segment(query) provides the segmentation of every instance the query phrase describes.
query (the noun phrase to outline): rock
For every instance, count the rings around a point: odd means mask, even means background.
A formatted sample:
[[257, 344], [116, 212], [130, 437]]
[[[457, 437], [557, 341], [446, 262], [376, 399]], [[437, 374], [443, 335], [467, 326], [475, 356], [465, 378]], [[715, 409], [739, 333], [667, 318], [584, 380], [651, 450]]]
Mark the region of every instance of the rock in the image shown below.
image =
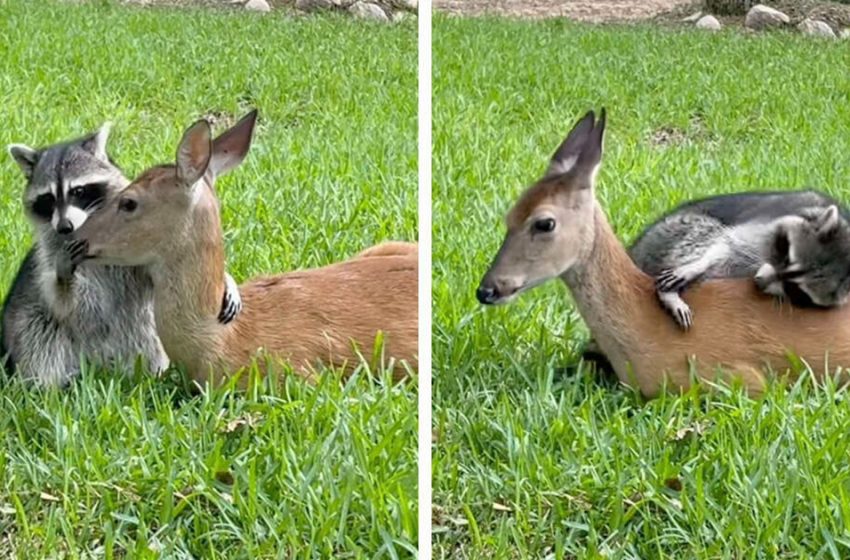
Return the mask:
[[370, 2], [358, 1], [350, 6], [349, 11], [353, 16], [363, 19], [385, 22], [389, 21], [387, 14], [379, 5]]
[[715, 17], [710, 15], [706, 15], [698, 20], [695, 27], [712, 31], [717, 31], [721, 30], [722, 26], [720, 22]]
[[330, 9], [335, 7], [334, 3], [330, 0], [295, 0], [295, 8], [302, 11], [308, 12], [312, 12]]
[[839, 38], [844, 39], [850, 39], [850, 28], [844, 28], [839, 34]]
[[244, 6], [245, 9], [261, 12], [270, 12], [271, 8], [266, 0], [249, 0]]
[[406, 11], [416, 13], [418, 10], [418, 0], [388, 0], [388, 4], [394, 8]]
[[681, 21], [687, 23], [693, 23], [699, 20], [702, 16], [703, 15], [701, 11], [698, 11], [686, 17], [681, 20]]
[[391, 18], [394, 23], [398, 23], [414, 19], [416, 19], [416, 14], [406, 11], [397, 11], [392, 14]]
[[803, 34], [816, 37], [829, 38], [835, 39], [837, 37], [831, 27], [826, 23], [822, 21], [809, 18], [806, 18], [797, 26], [798, 30], [802, 32]]
[[757, 4], [750, 9], [746, 16], [745, 22], [745, 26], [752, 29], [759, 30], [780, 27], [790, 23], [790, 18], [785, 14], [773, 8], [761, 4]]

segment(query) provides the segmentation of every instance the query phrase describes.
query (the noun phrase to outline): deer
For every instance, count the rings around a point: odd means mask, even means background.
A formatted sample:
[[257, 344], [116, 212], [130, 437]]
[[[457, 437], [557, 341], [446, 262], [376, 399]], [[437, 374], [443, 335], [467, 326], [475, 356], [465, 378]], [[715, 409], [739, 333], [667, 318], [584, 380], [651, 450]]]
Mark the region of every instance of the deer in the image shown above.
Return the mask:
[[[797, 308], [762, 292], [751, 278], [722, 278], [701, 282], [683, 296], [698, 318], [689, 331], [682, 331], [671, 321], [655, 296], [655, 280], [636, 266], [614, 232], [595, 195], [595, 182], [602, 160], [606, 113], [603, 107], [598, 120], [592, 110], [579, 119], [553, 155], [544, 176], [526, 189], [506, 215], [506, 237], [475, 292], [478, 300], [485, 305], [509, 303], [520, 294], [551, 279], [559, 278], [565, 283], [578, 310], [621, 383], [638, 390], [644, 397], [653, 398], [665, 391], [686, 391], [694, 384], [713, 387], [716, 381], [741, 385], [748, 394], [759, 397], [772, 377], [793, 376], [802, 359], [817, 381], [850, 364], [850, 305], [831, 308]], [[848, 381], [842, 373], [840, 382]]]
[[198, 384], [222, 385], [230, 380], [238, 387], [247, 387], [249, 375], [235, 375], [255, 364], [263, 377], [278, 365], [314, 382], [319, 365], [330, 366], [350, 373], [362, 360], [372, 358], [379, 349], [383, 358], [400, 361], [392, 371], [396, 381], [406, 376], [405, 362], [413, 371], [417, 366], [418, 316], [418, 261], [417, 244], [397, 241], [378, 244], [349, 259], [320, 267], [251, 279], [239, 286], [243, 307], [238, 318], [225, 325], [217, 321], [224, 285], [224, 248], [219, 202], [215, 190], [215, 179], [242, 163], [250, 148], [258, 112], [253, 110], [214, 140], [209, 122], [200, 119], [185, 130], [177, 149], [174, 163], [152, 166], [111, 197], [78, 231], [73, 242], [83, 244], [85, 259], [95, 264], [146, 267], [153, 281], [155, 325], [165, 351]]

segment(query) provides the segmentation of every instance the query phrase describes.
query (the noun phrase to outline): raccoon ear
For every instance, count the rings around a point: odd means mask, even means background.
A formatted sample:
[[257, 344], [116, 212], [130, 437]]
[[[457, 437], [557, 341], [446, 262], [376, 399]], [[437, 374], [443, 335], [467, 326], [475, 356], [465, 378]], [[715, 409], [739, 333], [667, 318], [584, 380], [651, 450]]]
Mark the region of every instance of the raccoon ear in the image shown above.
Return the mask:
[[259, 112], [255, 109], [241, 118], [239, 122], [216, 138], [213, 142], [212, 153], [210, 168], [216, 177], [228, 171], [242, 162], [250, 149], [254, 127]]
[[38, 151], [22, 144], [10, 144], [7, 149], [9, 153], [20, 167], [27, 179], [31, 178], [35, 167], [38, 162], [40, 155]]
[[840, 214], [836, 205], [831, 205], [823, 211], [821, 215], [815, 220], [815, 226], [818, 236], [823, 237], [827, 237], [833, 235], [838, 229], [840, 222]]
[[212, 153], [212, 142], [210, 124], [205, 120], [197, 121], [185, 131], [180, 144], [177, 149], [176, 162], [178, 180], [185, 186], [190, 187], [195, 185], [204, 175], [209, 167]]
[[91, 153], [102, 159], [107, 159], [106, 144], [113, 124], [109, 121], [105, 121], [97, 131], [85, 138], [81, 144], [82, 147]]

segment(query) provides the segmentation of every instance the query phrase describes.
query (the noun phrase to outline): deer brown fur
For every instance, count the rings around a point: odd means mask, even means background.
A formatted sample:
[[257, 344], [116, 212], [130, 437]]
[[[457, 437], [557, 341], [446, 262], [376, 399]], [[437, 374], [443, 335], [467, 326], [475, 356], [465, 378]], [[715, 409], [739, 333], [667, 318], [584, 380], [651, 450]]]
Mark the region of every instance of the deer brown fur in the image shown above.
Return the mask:
[[635, 387], [648, 397], [657, 396], [666, 383], [669, 388], [688, 388], [694, 371], [701, 379], [738, 378], [753, 395], [762, 392], [768, 372], [783, 374], [793, 369], [791, 355], [806, 362], [816, 377], [832, 374], [839, 366], [850, 367], [850, 305], [829, 309], [799, 309], [760, 292], [751, 279], [730, 279], [705, 281], [683, 295], [698, 317], [689, 333], [677, 328], [656, 300], [654, 281], [635, 265], [615, 235], [593, 192], [595, 175], [601, 161], [605, 116], [604, 109], [597, 123], [592, 111], [579, 121], [554, 156], [546, 176], [527, 190], [507, 216], [508, 236], [477, 291], [482, 303], [505, 303], [524, 290], [557, 276], [567, 284], [585, 321], [622, 382]]
[[[213, 142], [208, 122], [199, 121], [186, 131], [177, 153], [177, 164], [157, 166], [147, 170], [89, 220], [78, 236], [89, 244], [88, 256], [106, 264], [148, 266], [153, 279], [156, 326], [164, 347], [172, 361], [182, 365], [196, 381], [219, 383], [229, 374], [255, 361], [264, 371], [269, 359], [287, 361], [295, 370], [309, 379], [319, 364], [351, 368], [372, 357], [376, 337], [382, 332], [384, 357], [406, 361], [414, 370], [417, 366], [418, 286], [418, 264], [416, 244], [392, 241], [372, 247], [352, 259], [318, 268], [253, 279], [239, 286], [243, 307], [237, 319], [225, 326], [216, 321], [224, 288], [223, 280], [224, 252], [218, 201], [214, 189], [215, 178], [241, 162], [249, 148], [257, 112], [252, 112]], [[395, 366], [396, 378], [404, 374], [404, 367]]]

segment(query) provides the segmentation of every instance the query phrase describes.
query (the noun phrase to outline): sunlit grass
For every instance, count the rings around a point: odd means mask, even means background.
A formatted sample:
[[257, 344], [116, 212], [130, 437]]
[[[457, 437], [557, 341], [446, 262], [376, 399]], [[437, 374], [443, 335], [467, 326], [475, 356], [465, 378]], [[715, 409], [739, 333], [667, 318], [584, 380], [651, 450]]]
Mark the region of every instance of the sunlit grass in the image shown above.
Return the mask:
[[[252, 107], [260, 109], [260, 122], [250, 154], [242, 166], [219, 181], [229, 269], [238, 282], [257, 275], [325, 264], [354, 255], [370, 244], [387, 239], [416, 240], [416, 24], [377, 26], [338, 17], [293, 18], [279, 13], [261, 16], [233, 10], [207, 11], [127, 8], [108, 1], [85, 5], [11, 0], [0, 2], [0, 95], [5, 112], [0, 141], [44, 145], [80, 135], [112, 119], [111, 154], [129, 177], [156, 163], [170, 162], [183, 129], [200, 116], [218, 117], [217, 131]], [[361, 372], [345, 383], [332, 371], [314, 388], [296, 379], [247, 394], [219, 390], [193, 395], [175, 375], [165, 381], [143, 376], [131, 381], [104, 372], [86, 374], [67, 391], [29, 389], [14, 381], [0, 388], [0, 557], [223, 558], [410, 557], [416, 543], [416, 382], [392, 385]], [[25, 180], [9, 156], [0, 162], [0, 225], [0, 285], [5, 293], [31, 241], [20, 203]]]
[[777, 383], [760, 402], [731, 389], [646, 402], [580, 364], [579, 356], [588, 334], [564, 287], [556, 281], [527, 293], [510, 306], [483, 309], [475, 300], [474, 290], [503, 239], [502, 216], [521, 191], [541, 174], [554, 150], [580, 114], [605, 106], [609, 115], [605, 154], [597, 193], [618, 235], [628, 243], [652, 218], [686, 198], [736, 190], [817, 187], [849, 202], [850, 154], [848, 47], [784, 34], [756, 36], [727, 32], [716, 35], [642, 27], [582, 26], [561, 21], [531, 22], [437, 18], [434, 27], [434, 431], [434, 552], [443, 558], [844, 558], [850, 553], [850, 480], [846, 466], [850, 450], [850, 399], [844, 391], [814, 387], [807, 376], [790, 388]]

